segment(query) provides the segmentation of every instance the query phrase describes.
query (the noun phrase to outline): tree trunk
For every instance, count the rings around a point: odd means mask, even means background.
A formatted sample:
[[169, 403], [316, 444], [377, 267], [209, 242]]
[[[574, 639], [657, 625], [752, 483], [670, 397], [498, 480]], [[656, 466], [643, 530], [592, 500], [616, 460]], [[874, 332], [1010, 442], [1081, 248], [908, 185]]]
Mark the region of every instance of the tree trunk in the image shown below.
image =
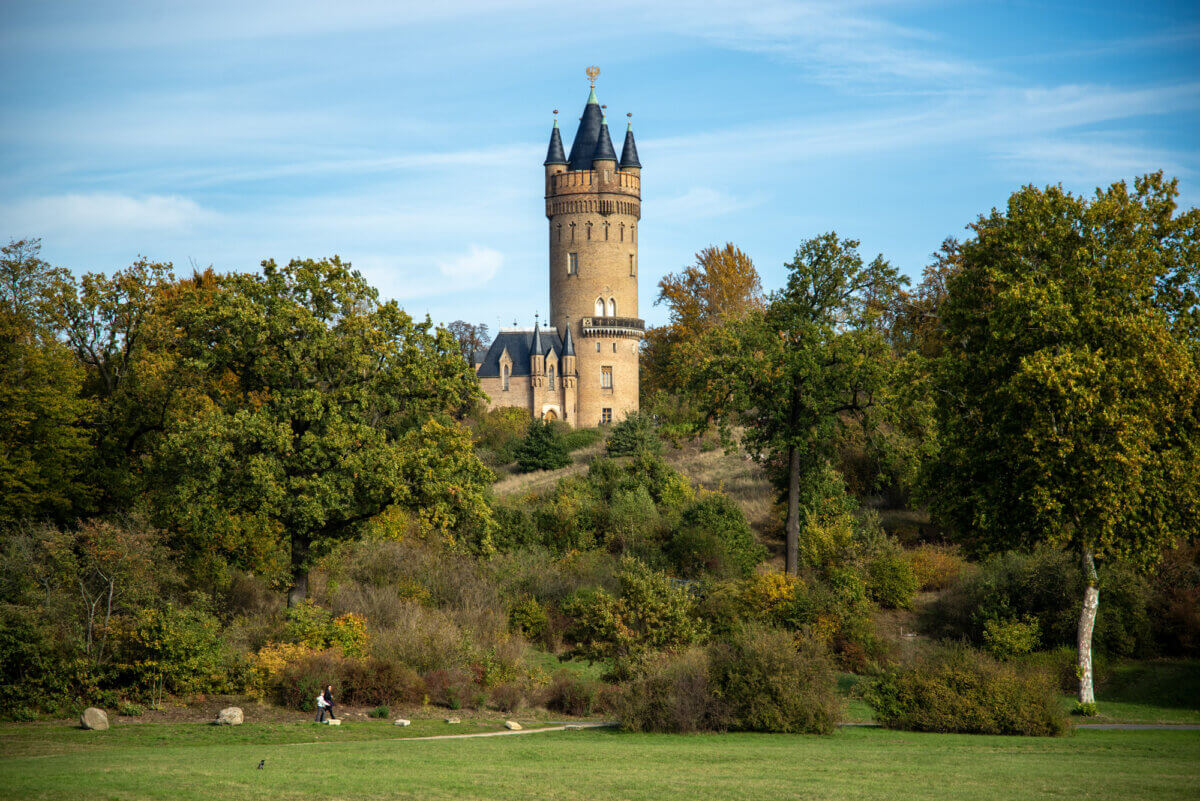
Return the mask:
[[1078, 628], [1077, 647], [1078, 645], [1079, 703], [1084, 704], [1094, 703], [1093, 669], [1092, 660], [1092, 639], [1099, 599], [1098, 578], [1091, 549], [1084, 548], [1082, 555], [1082, 563], [1086, 584], [1084, 598]]
[[291, 537], [291, 558], [292, 584], [288, 593], [288, 607], [292, 608], [303, 603], [307, 596], [308, 576], [308, 542], [306, 537], [293, 533]]
[[794, 446], [789, 449], [789, 466], [787, 503], [785, 567], [787, 575], [798, 576], [798, 544], [800, 524], [799, 513], [799, 502], [800, 450]]

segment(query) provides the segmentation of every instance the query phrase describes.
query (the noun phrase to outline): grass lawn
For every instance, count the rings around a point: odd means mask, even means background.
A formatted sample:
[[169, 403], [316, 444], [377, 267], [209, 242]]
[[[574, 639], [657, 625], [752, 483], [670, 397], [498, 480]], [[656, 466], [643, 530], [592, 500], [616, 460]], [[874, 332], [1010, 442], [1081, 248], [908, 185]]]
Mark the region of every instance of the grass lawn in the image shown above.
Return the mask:
[[[999, 798], [1192, 799], [1200, 783], [1200, 731], [1083, 731], [1067, 738], [1045, 739], [916, 734], [870, 729], [845, 729], [830, 737], [739, 734], [682, 736], [629, 734], [598, 730], [459, 740], [423, 741], [383, 740], [398, 730], [374, 720], [319, 731], [314, 726], [251, 724], [232, 729], [202, 724], [150, 724], [118, 727], [104, 733], [84, 732], [61, 726], [21, 724], [0, 726], [0, 786], [5, 797], [29, 799], [408, 799], [827, 799], [994, 799]], [[430, 722], [413, 725], [419, 734], [452, 727]]]
[[[1194, 660], [1128, 662], [1113, 668], [1112, 673], [1096, 692], [1099, 715], [1086, 722], [1177, 723], [1200, 724], [1200, 661]], [[1071, 698], [1069, 702], [1072, 707], [1075, 699]]]

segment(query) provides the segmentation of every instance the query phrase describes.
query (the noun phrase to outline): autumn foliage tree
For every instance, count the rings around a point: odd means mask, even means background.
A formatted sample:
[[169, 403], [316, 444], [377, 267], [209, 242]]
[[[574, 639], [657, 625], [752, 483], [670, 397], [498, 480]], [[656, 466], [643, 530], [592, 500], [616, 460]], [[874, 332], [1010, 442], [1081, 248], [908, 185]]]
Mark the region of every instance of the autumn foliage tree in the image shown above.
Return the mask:
[[1138, 179], [1132, 188], [1119, 182], [1087, 199], [1056, 188], [1027, 187], [1011, 195], [1006, 208], [982, 217], [973, 226], [975, 237], [962, 245], [960, 270], [949, 278], [942, 313], [945, 334], [934, 380], [940, 454], [931, 471], [934, 508], [979, 550], [1019, 548], [1045, 543], [1075, 552], [1087, 583], [1078, 624], [1079, 702], [1094, 702], [1091, 639], [1101, 592], [1096, 565], [1121, 561], [1145, 567], [1156, 560], [1164, 547], [1196, 535], [1200, 509], [1200, 346], [1197, 304], [1200, 281], [1200, 210], [1176, 214], [1177, 186], [1159, 173]]

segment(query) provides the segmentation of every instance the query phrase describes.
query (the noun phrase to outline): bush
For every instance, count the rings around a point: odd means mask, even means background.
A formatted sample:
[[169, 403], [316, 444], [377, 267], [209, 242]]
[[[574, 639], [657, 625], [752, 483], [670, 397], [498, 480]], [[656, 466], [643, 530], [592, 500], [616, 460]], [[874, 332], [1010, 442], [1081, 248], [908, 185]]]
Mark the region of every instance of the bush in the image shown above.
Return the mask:
[[437, 670], [429, 673], [424, 678], [429, 700], [433, 704], [455, 710], [462, 709], [471, 705], [478, 695], [480, 688], [465, 670]]
[[490, 467], [498, 467], [512, 462], [516, 457], [516, 450], [529, 427], [529, 415], [527, 410], [511, 407], [500, 407], [490, 410], [477, 412], [471, 421], [473, 436], [480, 459]]
[[724, 712], [724, 704], [715, 696], [709, 680], [709, 655], [703, 648], [694, 647], [677, 654], [659, 654], [645, 663], [634, 678], [627, 684], [619, 699], [617, 711], [623, 728], [628, 731], [685, 733], [700, 731], [717, 731], [727, 729], [727, 718]]
[[516, 449], [515, 456], [518, 468], [523, 472], [558, 469], [571, 464], [571, 458], [556, 427], [546, 421], [534, 420], [529, 425], [525, 438]]
[[493, 686], [490, 691], [490, 703], [496, 709], [505, 713], [513, 713], [519, 711], [525, 703], [526, 695], [525, 688], [515, 682], [507, 682]]
[[422, 703], [425, 693], [425, 683], [417, 672], [408, 666], [392, 661], [369, 658], [360, 660], [348, 659], [341, 662], [339, 673], [343, 703], [358, 705], [378, 704], [383, 705], [409, 705]]
[[509, 617], [509, 629], [530, 639], [539, 639], [545, 634], [550, 622], [548, 611], [532, 597], [514, 605], [510, 610]]
[[832, 733], [839, 719], [841, 710], [836, 691], [836, 676], [831, 660], [821, 640], [806, 636], [795, 636], [771, 628], [753, 626], [710, 648], [710, 676], [716, 694], [724, 702], [728, 728], [735, 730], [777, 732]]
[[332, 612], [317, 605], [310, 597], [301, 603], [287, 609], [284, 630], [284, 639], [289, 642], [305, 645], [310, 649], [319, 650], [328, 646], [330, 630], [332, 625]]
[[833, 665], [822, 643], [810, 637], [797, 637], [769, 627], [751, 626], [726, 640], [714, 643], [706, 649], [694, 647], [675, 654], [658, 653], [644, 662], [621, 696], [618, 709], [623, 727], [633, 731], [678, 732], [740, 730], [748, 731], [830, 733], [835, 729], [840, 713]]
[[1072, 714], [1079, 716], [1090, 717], [1094, 717], [1098, 715], [1098, 708], [1096, 702], [1080, 702], [1076, 701], [1072, 710]]
[[593, 679], [579, 675], [565, 668], [556, 672], [545, 692], [544, 705], [547, 709], [574, 716], [587, 716], [596, 711], [601, 694], [602, 683]]
[[1027, 618], [1023, 620], [990, 620], [985, 623], [983, 635], [986, 651], [997, 659], [1006, 660], [1016, 656], [1030, 653], [1037, 648], [1039, 640], [1039, 626], [1036, 618]]
[[915, 666], [887, 672], [868, 689], [865, 697], [875, 710], [878, 721], [887, 728], [917, 731], [1042, 736], [1059, 736], [1069, 731], [1069, 722], [1059, 703], [1052, 680], [1043, 673], [1017, 669], [1013, 664], [1002, 664], [964, 645], [938, 650]]
[[561, 435], [563, 444], [568, 452], [573, 452], [590, 446], [603, 439], [603, 432], [596, 428], [574, 428], [565, 430]]
[[743, 577], [753, 575], [755, 568], [767, 555], [766, 549], [758, 543], [740, 508], [733, 500], [723, 493], [709, 493], [685, 509], [667, 547], [668, 554], [681, 575], [694, 578], [706, 573], [721, 577]]
[[625, 418], [614, 426], [606, 444], [606, 451], [609, 456], [633, 456], [643, 454], [658, 455], [661, 451], [661, 442], [652, 418], [648, 415], [630, 411]]
[[922, 544], [905, 552], [920, 591], [937, 591], [944, 590], [958, 580], [967, 565], [956, 547], [926, 544]]
[[121, 703], [117, 709], [117, 714], [121, 716], [132, 717], [139, 717], [145, 714], [145, 708], [138, 704], [126, 701]]
[[888, 551], [878, 555], [867, 563], [867, 594], [870, 599], [884, 608], [909, 608], [918, 588], [918, 583], [909, 561], [898, 551]]
[[137, 687], [158, 703], [165, 692], [174, 694], [225, 689], [218, 621], [213, 617], [197, 609], [177, 607], [169, 604], [160, 609], [140, 609], [124, 624], [120, 639], [121, 672], [127, 686]]
[[370, 718], [384, 719], [390, 717], [391, 712], [388, 706], [380, 705], [371, 710], [367, 713]]
[[574, 642], [573, 654], [593, 662], [611, 659], [618, 674], [624, 673], [645, 654], [654, 650], [683, 648], [699, 639], [704, 635], [704, 627], [695, 615], [695, 602], [687, 590], [671, 581], [666, 575], [652, 570], [634, 560], [625, 560], [620, 576], [621, 594], [619, 598], [603, 590], [584, 590], [572, 597], [564, 606], [564, 612], [574, 620], [566, 635]]
[[[927, 632], [948, 639], [964, 638], [976, 645], [984, 645], [984, 629], [988, 621], [1036, 619], [1039, 625], [1038, 639], [1043, 647], [1074, 645], [1084, 582], [1076, 555], [1042, 547], [1030, 553], [1012, 551], [990, 556], [928, 608], [924, 621]], [[1154, 649], [1150, 612], [1150, 589], [1145, 579], [1122, 565], [1105, 565], [1100, 572], [1100, 602], [1094, 634], [1094, 649], [1121, 656], [1153, 655]]]

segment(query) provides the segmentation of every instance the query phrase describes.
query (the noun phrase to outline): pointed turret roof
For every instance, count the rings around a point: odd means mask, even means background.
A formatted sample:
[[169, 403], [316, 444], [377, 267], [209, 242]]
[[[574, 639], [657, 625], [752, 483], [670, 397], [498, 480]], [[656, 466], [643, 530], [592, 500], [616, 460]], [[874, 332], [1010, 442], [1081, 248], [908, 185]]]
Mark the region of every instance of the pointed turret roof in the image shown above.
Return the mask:
[[616, 161], [616, 156], [605, 118], [602, 117], [600, 130], [592, 160], [594, 161], [604, 159]]
[[591, 91], [572, 145], [568, 161], [570, 170], [590, 170], [601, 128], [602, 120], [602, 113], [593, 87]]
[[531, 355], [537, 356], [540, 355], [544, 355], [540, 332], [540, 324], [535, 319], [535, 325], [533, 338], [531, 348]]
[[568, 319], [565, 337], [563, 341], [563, 356], [576, 356], [575, 352], [570, 324]]
[[547, 156], [543, 166], [562, 164], [568, 164], [565, 154], [560, 134], [557, 117], [555, 117], [548, 149]]
[[631, 121], [628, 125], [620, 161], [620, 168], [631, 168], [629, 167], [641, 168], [631, 124]]

